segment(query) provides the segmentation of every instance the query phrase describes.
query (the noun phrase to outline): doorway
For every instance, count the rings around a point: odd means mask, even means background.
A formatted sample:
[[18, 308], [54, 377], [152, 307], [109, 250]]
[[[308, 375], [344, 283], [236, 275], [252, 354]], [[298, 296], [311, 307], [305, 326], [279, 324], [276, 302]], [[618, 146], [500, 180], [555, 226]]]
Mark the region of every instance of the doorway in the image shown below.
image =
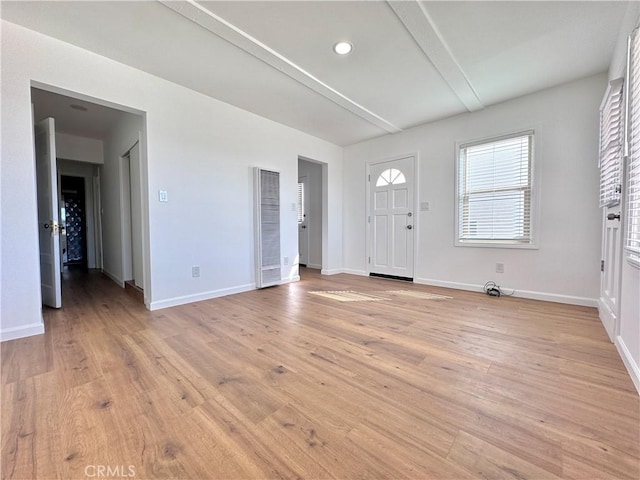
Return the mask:
[[307, 215], [307, 209], [309, 205], [308, 196], [308, 180], [306, 176], [298, 177], [297, 208], [298, 236], [299, 254], [299, 259], [298, 263], [300, 267], [307, 267], [309, 252], [309, 234]]
[[[135, 144], [139, 144], [137, 152], [139, 196], [137, 221], [143, 229], [148, 223], [142, 190], [146, 176], [145, 116], [144, 112], [54, 87], [32, 82], [31, 99], [34, 124], [42, 125], [42, 119], [52, 117], [46, 135], [41, 127], [35, 138], [40, 173], [37, 188], [39, 206], [41, 274], [44, 304], [61, 307], [62, 269], [79, 271], [97, 269], [124, 288], [123, 259], [126, 250], [132, 251], [131, 237], [123, 246], [123, 230], [131, 231], [131, 206], [125, 219], [122, 214], [121, 190], [130, 192], [131, 186], [127, 176], [126, 188], [121, 184], [120, 157]], [[61, 238], [68, 243], [60, 248], [61, 236], [52, 234], [59, 231], [58, 222], [63, 209], [69, 232]], [[142, 261], [145, 251], [141, 234], [136, 250], [139, 266], [147, 263]], [[51, 202], [43, 202], [53, 192], [54, 214], [47, 211]], [[75, 180], [66, 179], [63, 189], [63, 177], [80, 177], [84, 183], [66, 184]], [[51, 187], [45, 182], [49, 165], [51, 169]], [[44, 142], [44, 138], [49, 139], [50, 148]], [[49, 157], [43, 154], [49, 151], [53, 152]], [[79, 215], [74, 216], [75, 210], [80, 210]], [[140, 272], [138, 284], [143, 276]], [[128, 270], [133, 270], [132, 262]], [[84, 205], [82, 191], [84, 187]]]
[[61, 238], [61, 248], [62, 266], [67, 269], [78, 268], [86, 270], [88, 266], [87, 215], [85, 185], [84, 178], [80, 177], [61, 175], [61, 223], [63, 227]]
[[325, 219], [324, 211], [325, 195], [325, 178], [327, 165], [306, 159], [298, 158], [298, 165], [297, 217], [298, 223], [298, 266], [321, 270], [323, 265], [324, 225]]
[[415, 157], [411, 156], [383, 162], [369, 164], [368, 169], [368, 233], [370, 252], [368, 259], [369, 275], [380, 276], [412, 281], [414, 274], [414, 228], [415, 224], [414, 207], [414, 171]]

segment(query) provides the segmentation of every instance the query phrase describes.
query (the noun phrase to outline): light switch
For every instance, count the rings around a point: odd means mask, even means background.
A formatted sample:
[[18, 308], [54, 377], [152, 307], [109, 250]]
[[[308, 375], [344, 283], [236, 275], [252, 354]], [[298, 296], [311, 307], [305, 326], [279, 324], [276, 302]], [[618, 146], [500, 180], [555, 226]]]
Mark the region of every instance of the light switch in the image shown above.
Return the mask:
[[168, 202], [168, 192], [165, 190], [159, 190], [159, 201], [162, 202]]

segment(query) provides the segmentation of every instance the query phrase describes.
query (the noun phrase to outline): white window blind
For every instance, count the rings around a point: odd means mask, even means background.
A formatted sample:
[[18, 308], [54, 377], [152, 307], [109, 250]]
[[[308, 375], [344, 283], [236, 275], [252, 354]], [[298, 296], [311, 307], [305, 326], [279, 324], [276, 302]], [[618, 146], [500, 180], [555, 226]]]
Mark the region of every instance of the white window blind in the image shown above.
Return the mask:
[[506, 137], [459, 146], [457, 191], [458, 197], [457, 208], [458, 244], [507, 244], [520, 245], [533, 244], [532, 225], [532, 156], [534, 132], [530, 131]]
[[622, 170], [623, 121], [622, 117], [623, 107], [623, 88], [622, 80], [618, 80], [611, 83], [605, 95], [600, 111], [600, 149], [599, 156], [600, 178], [600, 207], [610, 206], [619, 203], [621, 194]]
[[631, 257], [637, 261], [640, 257], [640, 36], [637, 29], [631, 37], [629, 68], [629, 86], [628, 111], [630, 128], [628, 134], [628, 146], [627, 187], [627, 229], [626, 248]]

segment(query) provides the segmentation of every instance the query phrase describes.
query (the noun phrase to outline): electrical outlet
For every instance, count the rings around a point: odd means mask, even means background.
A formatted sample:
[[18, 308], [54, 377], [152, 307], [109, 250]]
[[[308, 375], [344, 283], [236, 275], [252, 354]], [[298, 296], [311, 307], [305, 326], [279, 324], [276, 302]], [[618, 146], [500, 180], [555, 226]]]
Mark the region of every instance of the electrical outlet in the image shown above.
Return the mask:
[[420, 205], [420, 210], [423, 211], [429, 211], [430, 207], [430, 203], [428, 202], [421, 202]]
[[162, 202], [168, 202], [168, 192], [165, 190], [159, 190], [159, 201]]
[[200, 277], [200, 266], [192, 266], [192, 276], [193, 278], [197, 278]]
[[496, 273], [504, 273], [504, 264], [505, 263], [500, 262], [496, 263]]

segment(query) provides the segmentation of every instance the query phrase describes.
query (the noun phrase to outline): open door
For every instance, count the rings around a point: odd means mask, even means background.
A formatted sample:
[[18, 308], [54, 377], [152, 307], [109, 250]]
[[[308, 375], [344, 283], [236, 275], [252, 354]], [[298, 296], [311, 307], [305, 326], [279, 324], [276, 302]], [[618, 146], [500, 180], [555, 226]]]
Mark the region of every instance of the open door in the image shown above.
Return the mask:
[[55, 137], [54, 118], [47, 118], [35, 124], [35, 142], [39, 236], [42, 301], [44, 305], [56, 308], [61, 308], [61, 278], [60, 255], [59, 219]]

